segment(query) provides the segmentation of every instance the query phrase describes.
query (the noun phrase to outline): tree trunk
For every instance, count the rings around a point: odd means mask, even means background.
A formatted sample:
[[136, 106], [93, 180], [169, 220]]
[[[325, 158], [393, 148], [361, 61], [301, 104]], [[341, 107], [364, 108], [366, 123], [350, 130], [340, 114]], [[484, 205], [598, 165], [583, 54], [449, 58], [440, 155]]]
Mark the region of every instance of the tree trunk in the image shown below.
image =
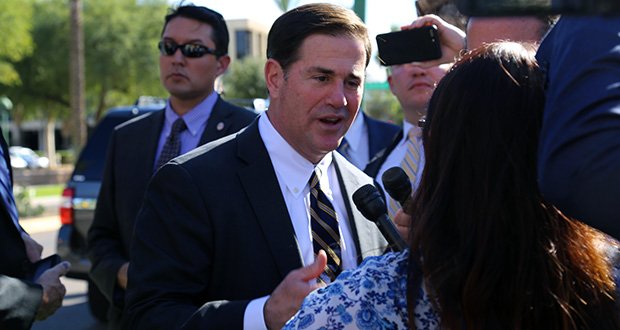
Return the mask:
[[97, 124], [98, 123], [103, 115], [104, 115], [104, 111], [106, 107], [105, 100], [105, 95], [107, 91], [107, 89], [102, 85], [100, 90], [99, 97], [99, 103], [97, 109], [95, 119]]
[[49, 168], [54, 170], [57, 166], [56, 158], [55, 137], [55, 119], [48, 117], [46, 120], [44, 142], [45, 140], [45, 150], [46, 156], [49, 160]]
[[71, 11], [71, 35], [70, 58], [70, 84], [71, 106], [74, 122], [72, 138], [73, 149], [76, 154], [80, 152], [86, 141], [87, 137], [85, 109], [85, 99], [84, 95], [85, 91], [84, 56], [83, 27], [82, 29], [82, 7], [81, 0], [69, 0]]

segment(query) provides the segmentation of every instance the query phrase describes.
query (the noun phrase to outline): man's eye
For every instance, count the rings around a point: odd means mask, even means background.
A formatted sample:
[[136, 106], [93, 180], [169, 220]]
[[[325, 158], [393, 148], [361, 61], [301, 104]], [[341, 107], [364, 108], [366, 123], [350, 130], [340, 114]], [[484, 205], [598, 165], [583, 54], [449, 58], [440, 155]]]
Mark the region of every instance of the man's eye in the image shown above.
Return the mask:
[[327, 81], [327, 77], [325, 76], [319, 76], [315, 78], [317, 80], [321, 82], [323, 82]]
[[360, 86], [360, 83], [356, 81], [351, 81], [347, 82], [347, 84], [349, 87], [356, 88]]

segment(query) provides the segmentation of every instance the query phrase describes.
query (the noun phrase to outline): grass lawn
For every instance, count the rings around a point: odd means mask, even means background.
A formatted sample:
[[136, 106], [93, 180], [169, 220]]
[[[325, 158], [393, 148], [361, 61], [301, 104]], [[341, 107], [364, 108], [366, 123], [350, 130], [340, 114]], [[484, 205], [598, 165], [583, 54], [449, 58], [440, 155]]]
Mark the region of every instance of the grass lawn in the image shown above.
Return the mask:
[[29, 186], [28, 188], [32, 190], [34, 190], [34, 196], [30, 196], [33, 197], [37, 197], [56, 196], [60, 196], [65, 186], [64, 184], [58, 184], [54, 185], [37, 185]]

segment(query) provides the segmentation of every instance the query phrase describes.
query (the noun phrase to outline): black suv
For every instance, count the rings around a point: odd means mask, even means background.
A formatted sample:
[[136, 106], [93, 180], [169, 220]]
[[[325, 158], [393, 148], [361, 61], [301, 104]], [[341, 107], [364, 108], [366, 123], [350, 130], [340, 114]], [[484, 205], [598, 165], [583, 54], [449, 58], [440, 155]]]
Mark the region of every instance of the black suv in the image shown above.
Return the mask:
[[61, 227], [59, 231], [57, 245], [57, 252], [63, 260], [70, 261], [72, 266], [66, 277], [89, 280], [88, 295], [90, 310], [97, 319], [105, 322], [106, 318], [108, 302], [89, 278], [88, 274], [91, 265], [86, 254], [86, 241], [87, 233], [94, 217], [94, 212], [101, 183], [105, 159], [111, 133], [116, 126], [128, 120], [148, 112], [165, 108], [165, 103], [157, 103], [143, 106], [139, 105], [111, 108], [99, 123], [93, 132], [75, 164], [75, 168], [63, 192], [63, 197], [60, 209]]

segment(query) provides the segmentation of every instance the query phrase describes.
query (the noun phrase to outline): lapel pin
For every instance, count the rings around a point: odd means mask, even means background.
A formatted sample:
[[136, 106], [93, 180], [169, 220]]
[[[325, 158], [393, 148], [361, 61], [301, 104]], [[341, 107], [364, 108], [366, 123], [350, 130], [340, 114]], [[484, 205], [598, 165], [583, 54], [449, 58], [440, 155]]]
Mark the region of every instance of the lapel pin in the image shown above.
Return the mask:
[[219, 122], [216, 127], [217, 130], [219, 131], [223, 130], [225, 125], [224, 124], [223, 122]]

